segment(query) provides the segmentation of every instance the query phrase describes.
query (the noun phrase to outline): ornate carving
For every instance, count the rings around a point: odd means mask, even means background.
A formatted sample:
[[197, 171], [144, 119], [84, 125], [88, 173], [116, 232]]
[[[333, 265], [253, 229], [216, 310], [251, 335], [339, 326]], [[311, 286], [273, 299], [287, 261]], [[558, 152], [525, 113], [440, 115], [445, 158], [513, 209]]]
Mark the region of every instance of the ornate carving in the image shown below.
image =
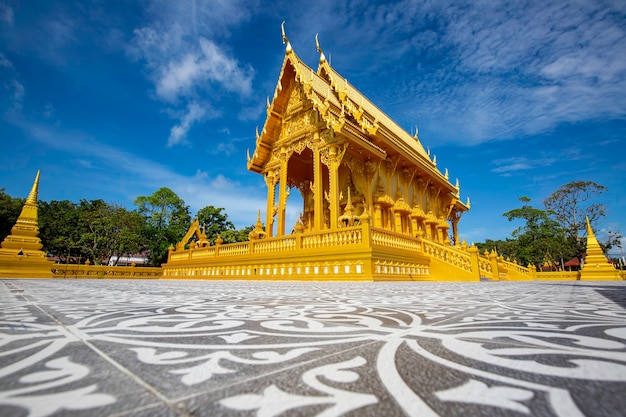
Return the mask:
[[362, 176], [365, 175], [366, 169], [366, 163], [355, 157], [349, 154], [344, 156], [343, 164], [344, 163], [352, 170], [350, 171]]
[[342, 146], [334, 145], [330, 145], [321, 149], [320, 154], [322, 163], [326, 165], [330, 168], [332, 164], [339, 164], [342, 160], [347, 148], [347, 142]]
[[302, 93], [301, 88], [299, 84], [295, 84], [294, 88], [291, 90], [287, 105], [287, 115], [295, 111], [296, 111], [304, 105], [305, 98]]
[[269, 169], [265, 174], [264, 178], [265, 182], [269, 189], [275, 187], [280, 177], [280, 169], [278, 166], [277, 168]]
[[293, 152], [294, 150], [296, 153], [301, 154], [303, 150], [307, 147], [307, 141], [305, 140], [300, 140], [296, 142], [292, 145]]

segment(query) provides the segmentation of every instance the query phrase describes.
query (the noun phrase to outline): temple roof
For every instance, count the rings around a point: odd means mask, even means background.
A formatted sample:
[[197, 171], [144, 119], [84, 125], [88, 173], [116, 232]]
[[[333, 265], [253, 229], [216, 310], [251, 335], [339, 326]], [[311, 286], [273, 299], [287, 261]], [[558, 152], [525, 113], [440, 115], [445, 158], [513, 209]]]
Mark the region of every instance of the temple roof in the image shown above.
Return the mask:
[[426, 152], [417, 135], [413, 136], [396, 123], [337, 72], [326, 60], [318, 44], [320, 59], [318, 70], [314, 70], [303, 62], [293, 50], [287, 38], [283, 34], [286, 45], [286, 51], [275, 92], [271, 103], [268, 97], [267, 116], [262, 132], [256, 136], [256, 148], [252, 156], [248, 155], [248, 169], [262, 174], [265, 165], [270, 159], [274, 142], [279, 135], [289, 98], [289, 94], [286, 90], [291, 80], [295, 80], [302, 88], [306, 97], [313, 105], [329, 128], [341, 133], [367, 152], [379, 159], [385, 159], [390, 154], [396, 154], [402, 159], [419, 167], [453, 193], [458, 187], [450, 183], [447, 175], [442, 174], [436, 167], [436, 157], [431, 160], [430, 154]]

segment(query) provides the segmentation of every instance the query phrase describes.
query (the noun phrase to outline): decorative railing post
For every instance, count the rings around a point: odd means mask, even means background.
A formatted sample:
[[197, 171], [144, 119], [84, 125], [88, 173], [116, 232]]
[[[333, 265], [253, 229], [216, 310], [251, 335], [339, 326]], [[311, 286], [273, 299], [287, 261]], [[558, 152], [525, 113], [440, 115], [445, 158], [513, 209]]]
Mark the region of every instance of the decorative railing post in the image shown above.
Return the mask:
[[216, 249], [215, 251], [216, 257], [219, 257], [219, 254], [220, 248], [223, 242], [223, 240], [219, 234], [218, 236], [215, 240], [215, 245]]
[[419, 229], [416, 234], [416, 236], [418, 247], [420, 253], [424, 253], [423, 234], [424, 234], [423, 230]]
[[493, 279], [498, 280], [500, 280], [499, 266], [498, 261], [498, 257], [497, 253], [494, 248], [490, 254], [489, 255], [489, 259], [492, 266]]
[[472, 246], [468, 248], [468, 252], [470, 255], [471, 265], [471, 269], [473, 273], [477, 275], [480, 281], [481, 275], [479, 263], [479, 256], [480, 256], [478, 248], [473, 244], [472, 245]]

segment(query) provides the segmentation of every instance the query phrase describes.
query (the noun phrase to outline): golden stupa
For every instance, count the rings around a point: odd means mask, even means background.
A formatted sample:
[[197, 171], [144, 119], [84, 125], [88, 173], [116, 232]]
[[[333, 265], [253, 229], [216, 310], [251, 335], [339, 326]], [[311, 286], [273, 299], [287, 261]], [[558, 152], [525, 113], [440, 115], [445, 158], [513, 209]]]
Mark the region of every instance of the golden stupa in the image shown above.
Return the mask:
[[40, 171], [38, 171], [32, 188], [18, 218], [10, 233], [0, 245], [0, 277], [17, 277], [48, 278], [52, 277], [51, 268], [54, 264], [47, 259], [47, 254], [42, 250], [42, 245], [39, 238], [38, 215], [38, 191]]

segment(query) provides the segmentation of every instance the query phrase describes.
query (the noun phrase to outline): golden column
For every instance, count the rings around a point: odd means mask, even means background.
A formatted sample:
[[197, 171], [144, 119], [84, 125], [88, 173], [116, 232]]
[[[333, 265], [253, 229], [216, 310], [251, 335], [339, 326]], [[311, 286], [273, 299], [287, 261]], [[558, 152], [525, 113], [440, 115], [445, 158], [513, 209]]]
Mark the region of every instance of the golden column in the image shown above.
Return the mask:
[[282, 146], [280, 156], [280, 170], [279, 193], [278, 222], [278, 227], [277, 236], [283, 236], [285, 233], [285, 224], [286, 202], [289, 195], [287, 184], [287, 175], [288, 161], [289, 155], [287, 150]]
[[327, 149], [326, 161], [323, 160], [328, 167], [329, 171], [329, 190], [330, 220], [330, 229], [335, 229], [338, 227], [339, 207], [339, 199], [338, 168], [343, 156], [343, 151], [340, 150], [337, 145], [330, 145]]
[[273, 236], [273, 226], [275, 210], [275, 188], [277, 179], [276, 178], [276, 174], [274, 169], [271, 169], [266, 172], [265, 179], [266, 184], [268, 188], [267, 202], [266, 223], [266, 236], [269, 237]]
[[320, 150], [320, 140], [319, 133], [315, 132], [314, 135], [314, 139], [312, 144], [313, 158], [314, 180], [313, 186], [314, 192], [314, 225], [313, 230], [320, 231], [324, 229], [323, 218], [323, 212], [324, 208], [323, 203], [324, 199], [323, 186], [323, 173]]

